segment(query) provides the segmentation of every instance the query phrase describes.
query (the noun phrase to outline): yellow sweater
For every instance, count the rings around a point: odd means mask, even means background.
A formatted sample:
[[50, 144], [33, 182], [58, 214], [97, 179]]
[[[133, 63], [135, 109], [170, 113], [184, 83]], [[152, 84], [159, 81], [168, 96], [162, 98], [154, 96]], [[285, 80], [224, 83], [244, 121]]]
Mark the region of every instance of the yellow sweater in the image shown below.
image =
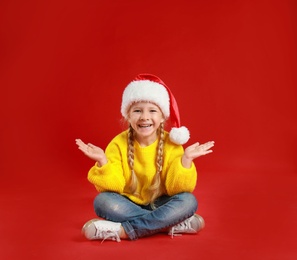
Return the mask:
[[[156, 171], [156, 161], [158, 140], [146, 147], [141, 147], [136, 140], [134, 146], [134, 170], [139, 182], [137, 189], [137, 191], [140, 196], [136, 196], [124, 192], [126, 186], [129, 182], [131, 175], [131, 171], [129, 167], [127, 156], [128, 146], [127, 131], [124, 131], [115, 137], [108, 145], [105, 152], [109, 162], [101, 167], [98, 167], [97, 163], [91, 168], [88, 174], [88, 180], [93, 184], [99, 192], [104, 191], [112, 191], [126, 196], [134, 202], [143, 205], [150, 203], [149, 193], [148, 189], [151, 184]], [[169, 134], [165, 132], [164, 152], [163, 169], [161, 175], [161, 184], [166, 192], [167, 195], [173, 195], [182, 192], [192, 192], [195, 188], [197, 177], [196, 169], [193, 162], [191, 168], [184, 168], [181, 163], [181, 158], [184, 152], [183, 146], [174, 144], [169, 139]]]

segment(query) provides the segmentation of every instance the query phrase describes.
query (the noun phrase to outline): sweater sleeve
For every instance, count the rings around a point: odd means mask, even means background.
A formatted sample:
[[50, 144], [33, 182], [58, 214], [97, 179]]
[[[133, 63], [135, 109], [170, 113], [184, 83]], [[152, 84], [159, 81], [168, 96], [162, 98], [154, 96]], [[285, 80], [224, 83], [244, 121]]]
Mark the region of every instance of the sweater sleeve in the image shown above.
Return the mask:
[[174, 151], [172, 151], [172, 153], [171, 157], [175, 157], [173, 159], [168, 161], [168, 165], [166, 177], [165, 182], [165, 187], [167, 191], [168, 195], [172, 196], [172, 195], [183, 192], [193, 192], [195, 188], [197, 180], [197, 173], [196, 168], [194, 163], [193, 162], [190, 168], [184, 168], [181, 162], [181, 158], [183, 153], [183, 149], [181, 148]]
[[99, 192], [106, 191], [111, 191], [121, 193], [123, 193], [126, 182], [124, 176], [122, 162], [122, 155], [118, 146], [116, 143], [111, 142], [106, 149], [106, 155], [108, 159], [108, 163], [102, 166], [103, 167], [98, 167], [97, 163], [89, 170], [88, 175], [88, 179], [95, 187]]

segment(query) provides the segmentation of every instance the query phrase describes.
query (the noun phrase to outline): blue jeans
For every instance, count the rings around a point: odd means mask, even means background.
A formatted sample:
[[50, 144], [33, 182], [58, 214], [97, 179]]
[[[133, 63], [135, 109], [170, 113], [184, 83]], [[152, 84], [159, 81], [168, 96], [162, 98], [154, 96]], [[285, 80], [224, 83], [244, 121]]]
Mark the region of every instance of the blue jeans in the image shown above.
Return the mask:
[[172, 196], [160, 196], [155, 202], [155, 209], [152, 209], [150, 205], [139, 205], [133, 202], [126, 197], [114, 192], [103, 192], [96, 196], [94, 203], [94, 208], [97, 215], [102, 218], [115, 222], [120, 222], [130, 240], [135, 240], [141, 237], [147, 236], [164, 231], [188, 218], [194, 214], [199, 206], [194, 195], [186, 192], [177, 194]]

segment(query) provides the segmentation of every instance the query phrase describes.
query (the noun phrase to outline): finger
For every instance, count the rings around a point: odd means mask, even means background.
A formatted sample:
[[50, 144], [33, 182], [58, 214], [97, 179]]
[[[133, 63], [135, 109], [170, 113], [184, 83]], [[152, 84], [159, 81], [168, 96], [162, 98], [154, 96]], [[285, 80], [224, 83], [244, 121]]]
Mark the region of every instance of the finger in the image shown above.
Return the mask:
[[188, 148], [197, 149], [195, 148], [199, 147], [200, 143], [199, 145], [199, 142], [197, 142], [193, 144], [188, 147]]
[[213, 147], [213, 144], [209, 143], [205, 143], [205, 144], [198, 146], [197, 149], [198, 150], [202, 153], [205, 154], [209, 151], [210, 151], [209, 149]]
[[88, 152], [88, 148], [89, 148], [87, 144], [86, 144], [80, 140], [78, 141], [77, 142], [78, 148], [82, 151], [84, 152]]
[[81, 145], [80, 144], [84, 145], [84, 143], [81, 139], [77, 139], [75, 140], [77, 145]]
[[206, 144], [205, 147], [207, 149], [209, 149], [215, 145], [211, 144]]
[[203, 151], [200, 156], [203, 156], [209, 154], [213, 152], [212, 150], [205, 150], [207, 151]]
[[85, 146], [85, 145], [81, 143], [77, 143], [78, 148], [84, 148]]
[[208, 142], [203, 145], [206, 147], [208, 147], [208, 149], [214, 146], [214, 142], [212, 141]]

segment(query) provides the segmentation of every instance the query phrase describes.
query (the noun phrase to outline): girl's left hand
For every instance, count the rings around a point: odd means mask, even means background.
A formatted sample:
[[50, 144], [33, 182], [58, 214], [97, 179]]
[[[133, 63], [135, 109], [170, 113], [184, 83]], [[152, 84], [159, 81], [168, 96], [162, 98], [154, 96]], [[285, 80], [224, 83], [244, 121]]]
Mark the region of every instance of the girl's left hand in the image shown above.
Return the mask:
[[200, 156], [202, 156], [213, 152], [213, 151], [209, 149], [212, 148], [214, 145], [214, 141], [210, 141], [208, 142], [203, 144], [199, 144], [198, 142], [190, 146], [185, 149], [185, 156], [188, 158], [192, 158], [192, 160]]
[[210, 141], [203, 144], [198, 143], [198, 142], [190, 146], [185, 149], [184, 154], [182, 158], [182, 162], [184, 166], [188, 168], [191, 165], [192, 161], [198, 157], [214, 152], [211, 150], [210, 150], [214, 145], [214, 141]]

